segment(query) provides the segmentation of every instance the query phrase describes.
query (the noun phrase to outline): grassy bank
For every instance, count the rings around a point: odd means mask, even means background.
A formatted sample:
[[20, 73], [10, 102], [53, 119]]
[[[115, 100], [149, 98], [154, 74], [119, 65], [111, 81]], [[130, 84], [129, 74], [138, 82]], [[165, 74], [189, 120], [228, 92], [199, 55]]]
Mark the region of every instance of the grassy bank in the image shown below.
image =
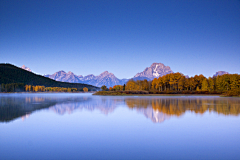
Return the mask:
[[160, 95], [162, 96], [167, 95], [165, 96], [174, 95], [178, 96], [181, 95], [217, 95], [219, 96], [224, 94], [222, 93], [216, 92], [200, 91], [188, 91], [176, 92], [172, 91], [164, 92], [160, 92], [144, 91], [99, 91], [93, 94], [94, 95], [154, 95], [158, 96]]
[[142, 96], [146, 95], [151, 96], [178, 96], [182, 95], [183, 96], [189, 95], [210, 96], [225, 96], [229, 97], [233, 96], [236, 97], [240, 97], [240, 94], [237, 92], [218, 92], [200, 91], [170, 91], [164, 92], [146, 91], [99, 91], [93, 94], [94, 95], [113, 96], [125, 96], [127, 95]]

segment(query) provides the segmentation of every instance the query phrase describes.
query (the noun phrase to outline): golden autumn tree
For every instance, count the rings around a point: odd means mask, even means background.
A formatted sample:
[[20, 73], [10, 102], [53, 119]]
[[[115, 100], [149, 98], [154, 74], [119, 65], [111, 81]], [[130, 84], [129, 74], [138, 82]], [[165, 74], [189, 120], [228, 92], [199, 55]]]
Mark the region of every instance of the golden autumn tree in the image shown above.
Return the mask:
[[145, 78], [142, 83], [142, 90], [147, 90], [145, 91], [149, 90], [149, 84], [147, 80]]
[[28, 85], [25, 85], [25, 91], [29, 91]]
[[32, 86], [30, 85], [28, 85], [28, 91], [32, 91]]
[[108, 89], [107, 88], [104, 84], [101, 88], [103, 92], [104, 91]]
[[209, 88], [208, 82], [206, 78], [202, 81], [202, 86], [201, 84], [202, 88], [202, 91], [207, 91]]
[[208, 79], [209, 85], [208, 90], [210, 91], [214, 91], [214, 85], [215, 87], [214, 81], [210, 76]]
[[202, 87], [202, 82], [205, 78], [206, 79], [202, 74], [198, 75], [195, 75], [194, 78], [194, 82], [197, 88], [198, 87], [200, 91]]
[[169, 82], [170, 86], [170, 90], [172, 90], [174, 85], [176, 82], [174, 75], [174, 73], [170, 73], [169, 75], [170, 75], [169, 79], [170, 77]]
[[37, 92], [39, 91], [39, 86], [35, 86], [34, 91]]
[[178, 90], [180, 90], [178, 88], [178, 84], [180, 80], [184, 75], [178, 72], [174, 74], [175, 82], [175, 89]]
[[120, 89], [120, 85], [116, 85], [114, 87], [113, 85], [113, 89], [116, 91], [119, 91]]
[[185, 76], [183, 76], [179, 79], [178, 84], [178, 90], [182, 91], [184, 88], [185, 80], [186, 80]]
[[156, 78], [154, 78], [152, 82], [152, 89], [158, 89], [157, 83], [158, 85], [158, 79]]
[[191, 92], [193, 89], [194, 91], [196, 87], [196, 83], [193, 77], [192, 76], [189, 80], [189, 85]]
[[160, 91], [162, 91], [163, 82], [161, 77], [160, 76], [157, 80], [157, 83], [155, 87], [157, 89]]
[[190, 79], [188, 78], [185, 79], [184, 88], [188, 91], [190, 87]]
[[169, 83], [169, 76], [168, 75], [164, 75], [162, 78], [162, 82], [164, 86], [164, 89], [166, 92], [167, 88], [167, 87]]
[[136, 90], [135, 86], [136, 86], [135, 82], [133, 80], [129, 80], [126, 85], [125, 91], [126, 90]]
[[88, 88], [86, 87], [84, 87], [83, 90], [84, 92], [88, 92]]
[[35, 86], [33, 86], [31, 87], [33, 92], [35, 92]]
[[120, 89], [120, 91], [123, 91], [123, 86], [121, 85], [119, 85]]

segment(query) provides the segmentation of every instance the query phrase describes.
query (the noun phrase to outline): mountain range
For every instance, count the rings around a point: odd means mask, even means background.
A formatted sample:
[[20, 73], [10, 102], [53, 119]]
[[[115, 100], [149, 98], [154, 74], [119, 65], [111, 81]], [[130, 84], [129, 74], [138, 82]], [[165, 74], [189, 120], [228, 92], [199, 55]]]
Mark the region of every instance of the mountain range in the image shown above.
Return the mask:
[[57, 81], [67, 82], [76, 83], [80, 83], [91, 84], [95, 86], [102, 87], [100, 86], [106, 85], [107, 87], [111, 87], [115, 85], [122, 85], [127, 82], [128, 79], [119, 79], [112, 73], [108, 73], [110, 72], [106, 71], [97, 76], [96, 76], [92, 74], [88, 75], [83, 77], [82, 75], [75, 75], [74, 73], [70, 72], [66, 73], [65, 71], [60, 71], [50, 75], [43, 75], [46, 77], [53, 79]]
[[[51, 75], [43, 75], [46, 77], [53, 79], [57, 81], [69, 82], [74, 83], [83, 83], [92, 85], [100, 87], [103, 85], [106, 85], [107, 87], [111, 87], [115, 85], [122, 85], [126, 83], [129, 79], [123, 79], [119, 79], [112, 73], [108, 73], [110, 72], [106, 71], [97, 76], [96, 76], [92, 74], [85, 76], [80, 75], [76, 75], [70, 71], [67, 73], [64, 71], [59, 71]], [[173, 73], [169, 66], [165, 66], [164, 64], [160, 63], [154, 63], [149, 67], [147, 67], [143, 72], [137, 73], [133, 78], [129, 78], [131, 79], [138, 80], [140, 80], [144, 79], [151, 80], [170, 73]]]
[[[136, 74], [133, 78], [127, 79], [119, 79], [112, 73], [108, 73], [110, 72], [106, 71], [97, 76], [90, 74], [86, 76], [79, 75], [75, 75], [72, 71], [66, 72], [62, 70], [57, 72], [53, 74], [44, 75], [44, 76], [57, 81], [75, 83], [82, 83], [92, 85], [99, 87], [106, 85], [109, 89], [109, 87], [113, 87], [115, 85], [122, 85], [126, 83], [127, 81], [131, 79], [136, 80], [144, 80], [142, 79], [152, 80], [155, 78], [157, 78], [170, 73], [174, 73], [169, 66], [166, 66], [162, 63], [154, 63], [149, 67], [148, 67], [143, 71]], [[212, 77], [225, 74], [228, 74], [228, 72], [222, 71], [218, 71]], [[26, 70], [32, 72], [30, 71], [32, 70], [24, 65], [21, 67]]]

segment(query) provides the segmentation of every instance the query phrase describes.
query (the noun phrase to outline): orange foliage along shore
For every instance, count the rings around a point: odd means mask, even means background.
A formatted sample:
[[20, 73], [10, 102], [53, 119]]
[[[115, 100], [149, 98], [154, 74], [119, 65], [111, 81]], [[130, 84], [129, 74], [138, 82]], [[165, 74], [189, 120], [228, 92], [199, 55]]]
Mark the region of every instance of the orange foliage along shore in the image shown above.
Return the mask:
[[30, 92], [30, 91], [35, 92], [73, 92], [82, 91], [87, 92], [88, 90], [88, 88], [84, 87], [84, 88], [79, 90], [76, 88], [69, 88], [57, 87], [53, 87], [37, 86], [25, 85], [25, 91]]
[[[142, 90], [154, 92], [166, 92], [173, 91], [177, 92], [190, 91], [202, 91], [215, 92], [222, 93], [226, 92], [229, 95], [239, 95], [240, 93], [240, 75], [236, 74], [226, 74], [212, 78], [212, 77], [207, 78], [202, 75], [195, 75], [194, 77], [188, 78], [183, 75], [184, 74], [178, 73], [171, 73], [158, 78], [156, 78], [151, 81], [144, 80], [140, 80], [134, 81], [135, 80], [130, 80], [125, 84], [127, 85], [115, 85], [114, 87], [110, 87], [109, 90], [112, 91], [122, 91], [126, 90], [131, 91], [138, 91]], [[108, 90], [107, 88], [103, 90]], [[102, 87], [102, 91], [104, 87]]]

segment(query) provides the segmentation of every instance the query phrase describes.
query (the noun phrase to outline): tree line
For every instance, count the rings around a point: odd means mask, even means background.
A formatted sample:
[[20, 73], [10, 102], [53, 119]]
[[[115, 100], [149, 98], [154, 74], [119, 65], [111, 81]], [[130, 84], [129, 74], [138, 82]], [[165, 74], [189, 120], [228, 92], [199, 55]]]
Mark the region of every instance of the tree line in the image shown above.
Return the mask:
[[1, 92], [20, 92], [24, 91], [24, 83], [10, 83], [8, 84], [1, 84], [0, 89]]
[[30, 85], [24, 85], [24, 83], [12, 83], [8, 84], [1, 84], [0, 89], [1, 92], [32, 92], [75, 92], [82, 91], [87, 92], [88, 90], [88, 88], [87, 87], [81, 88], [72, 88], [56, 87], [48, 87], [37, 85], [36, 86]]
[[161, 77], [153, 79], [152, 81], [142, 80], [130, 80], [125, 84], [127, 85], [117, 85], [108, 89], [102, 85], [101, 89], [103, 90], [118, 91], [142, 91], [140, 90], [146, 91], [150, 91], [155, 93], [170, 92], [175, 92], [179, 93], [188, 91], [195, 92], [202, 91], [208, 93], [223, 93], [225, 92], [231, 95], [240, 95], [240, 75], [236, 74], [226, 74], [214, 77], [211, 77], [207, 78], [201, 74], [202, 75], [196, 75], [193, 77], [189, 78], [180, 73], [171, 73]]

